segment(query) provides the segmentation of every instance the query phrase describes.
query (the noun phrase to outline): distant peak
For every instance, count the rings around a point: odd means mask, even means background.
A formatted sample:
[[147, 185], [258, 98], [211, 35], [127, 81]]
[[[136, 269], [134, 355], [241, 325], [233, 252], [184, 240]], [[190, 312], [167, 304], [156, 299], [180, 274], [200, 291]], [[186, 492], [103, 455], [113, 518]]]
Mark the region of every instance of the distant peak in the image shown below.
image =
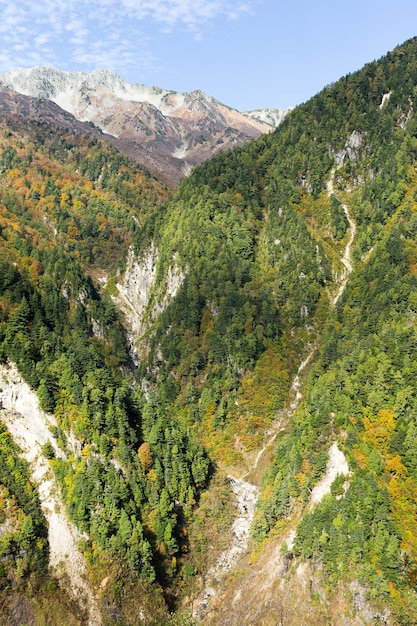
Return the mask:
[[286, 109], [267, 108], [257, 109], [245, 112], [244, 115], [261, 122], [268, 124], [274, 128], [278, 126], [283, 120], [289, 112], [293, 110], [294, 106]]

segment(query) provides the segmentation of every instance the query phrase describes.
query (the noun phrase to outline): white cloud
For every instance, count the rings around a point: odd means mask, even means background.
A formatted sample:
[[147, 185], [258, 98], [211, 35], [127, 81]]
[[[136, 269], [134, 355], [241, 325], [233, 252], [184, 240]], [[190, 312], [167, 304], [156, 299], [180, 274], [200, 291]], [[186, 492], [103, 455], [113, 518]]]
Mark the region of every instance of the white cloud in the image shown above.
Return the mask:
[[62, 69], [73, 68], [75, 63], [82, 69], [91, 69], [98, 66], [114, 69], [133, 67], [155, 68], [155, 56], [150, 50], [150, 37], [144, 33], [152, 26], [163, 32], [171, 32], [177, 28], [187, 29], [194, 39], [201, 39], [208, 23], [216, 19], [231, 20], [249, 12], [259, 0], [234, 1], [229, 0], [45, 0], [36, 3], [32, 0], [0, 0], [1, 19], [0, 24], [0, 72], [22, 66], [29, 67], [35, 62], [42, 65], [56, 65]]
[[228, 0], [121, 0], [122, 5], [132, 14], [139, 19], [151, 18], [158, 22], [172, 26], [182, 23], [194, 27], [201, 26], [204, 22], [218, 17], [235, 18], [244, 13], [248, 12], [253, 2], [242, 2], [238, 3]]

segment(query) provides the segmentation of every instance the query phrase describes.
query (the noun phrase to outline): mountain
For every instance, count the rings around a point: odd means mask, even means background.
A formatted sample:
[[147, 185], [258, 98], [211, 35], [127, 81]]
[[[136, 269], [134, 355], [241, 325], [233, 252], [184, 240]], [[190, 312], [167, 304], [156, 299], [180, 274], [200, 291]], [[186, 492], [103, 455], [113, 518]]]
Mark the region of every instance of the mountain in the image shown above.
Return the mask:
[[257, 109], [245, 112], [245, 115], [249, 116], [258, 121], [263, 122], [270, 125], [275, 128], [282, 122], [285, 117], [292, 109], [292, 108], [282, 110], [278, 109], [270, 108], [265, 108], [261, 109]]
[[[416, 547], [414, 536], [416, 474], [413, 435], [415, 428], [415, 333], [414, 314], [415, 271], [415, 86], [417, 82], [417, 43], [414, 39], [358, 72], [345, 77], [288, 114], [277, 130], [230, 153], [221, 153], [194, 170], [168, 202], [164, 219], [137, 261], [139, 268], [156, 249], [147, 306], [141, 308], [142, 323], [137, 340], [140, 376], [166, 400], [172, 412], [192, 422], [211, 457], [237, 483], [250, 480], [262, 490], [252, 528], [252, 557], [240, 561], [235, 577], [220, 579], [208, 572], [196, 615], [207, 624], [276, 623], [277, 611], [286, 623], [341, 623], [358, 624], [378, 620], [394, 624], [415, 623], [417, 600], [415, 593]], [[158, 309], [174, 276], [178, 277], [167, 307]], [[194, 555], [195, 568], [202, 570], [201, 561]], [[133, 287], [129, 301], [136, 303]]]
[[180, 93], [142, 85], [125, 83], [116, 73], [105, 70], [96, 70], [90, 74], [75, 72], [64, 72], [51, 68], [36, 68], [29, 70], [18, 70], [0, 75], [0, 84], [25, 95], [50, 100], [82, 121], [92, 122], [105, 133], [111, 136], [118, 147], [139, 162], [158, 172], [162, 172], [169, 182], [177, 184], [180, 178], [189, 172], [191, 168], [221, 150], [232, 148], [271, 130], [280, 116], [269, 114], [263, 119], [258, 115], [245, 115], [198, 91]]
[[[289, 112], [277, 129], [231, 151], [220, 152], [200, 165], [172, 192], [96, 132], [85, 133], [47, 103], [48, 119], [32, 117], [40, 99], [24, 99], [0, 118], [0, 303], [1, 418], [0, 615], [4, 624], [45, 623], [58, 613], [62, 623], [167, 625], [172, 624], [347, 624], [354, 626], [372, 623], [406, 626], [417, 623], [417, 449], [417, 352], [416, 139], [417, 37], [324, 89], [306, 103]], [[58, 509], [68, 512], [69, 535], [77, 538], [62, 555], [50, 535]], [[72, 573], [83, 571], [82, 583]]]

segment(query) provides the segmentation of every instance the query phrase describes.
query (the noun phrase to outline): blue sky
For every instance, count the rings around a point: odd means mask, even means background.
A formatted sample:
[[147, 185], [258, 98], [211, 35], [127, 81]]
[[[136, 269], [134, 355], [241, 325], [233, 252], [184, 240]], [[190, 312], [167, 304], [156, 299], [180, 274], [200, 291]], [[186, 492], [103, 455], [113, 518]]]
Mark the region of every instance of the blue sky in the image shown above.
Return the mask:
[[199, 89], [242, 111], [262, 107], [284, 108], [301, 103], [319, 91], [326, 85], [376, 59], [417, 33], [417, 0], [347, 0], [343, 3], [327, 0], [137, 0], [0, 0], [0, 71], [43, 65], [65, 70], [91, 71], [98, 67], [116, 70], [125, 80], [180, 91]]

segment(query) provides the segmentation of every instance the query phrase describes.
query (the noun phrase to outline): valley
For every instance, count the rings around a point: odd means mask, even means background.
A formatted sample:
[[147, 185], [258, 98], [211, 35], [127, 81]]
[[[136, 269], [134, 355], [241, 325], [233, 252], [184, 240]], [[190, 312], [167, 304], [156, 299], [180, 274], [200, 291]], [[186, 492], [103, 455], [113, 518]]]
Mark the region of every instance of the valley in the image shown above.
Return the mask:
[[185, 94], [126, 83], [109, 71], [83, 75], [39, 68], [1, 77], [0, 107], [0, 622], [6, 626], [85, 623], [93, 626], [306, 625], [411, 626], [417, 623], [417, 448], [417, 326], [417, 117], [417, 40], [412, 38], [385, 56], [344, 77], [282, 116], [275, 111], [239, 113], [197, 91]]
[[[263, 446], [258, 452], [253, 462], [242, 478], [238, 477], [228, 476], [234, 494], [239, 515], [235, 520], [232, 527], [233, 543], [227, 551], [221, 554], [215, 566], [207, 572], [207, 582], [201, 595], [204, 599], [198, 603], [192, 614], [202, 621], [206, 612], [210, 612], [210, 599], [217, 594], [215, 589], [230, 570], [238, 566], [239, 559], [246, 555], [250, 539], [250, 530], [256, 511], [256, 502], [259, 496], [259, 487], [244, 480], [255, 472], [262, 457], [273, 444], [280, 430], [284, 429], [284, 423], [292, 417], [302, 399], [300, 378], [314, 356], [318, 347], [314, 346], [299, 366], [291, 386], [289, 397], [289, 406], [284, 408], [265, 434], [266, 440]], [[330, 493], [331, 486], [338, 476], [349, 476], [350, 472], [345, 455], [339, 449], [336, 442], [331, 446], [325, 473], [320, 482], [312, 489], [307, 509], [312, 509], [320, 503], [324, 496]], [[337, 294], [333, 299], [334, 307], [345, 289], [350, 274], [353, 270], [351, 255], [351, 248], [356, 230], [356, 226], [350, 215], [345, 203], [343, 207], [349, 224], [349, 235], [341, 261], [347, 270], [341, 277]], [[281, 549], [284, 543], [288, 550], [292, 550], [296, 533], [296, 529], [292, 529], [282, 538]], [[335, 176], [333, 169], [326, 187], [329, 196], [334, 195], [333, 181]], [[277, 580], [279, 584], [285, 568], [284, 560], [282, 556], [277, 571]], [[260, 579], [267, 577], [271, 564], [267, 563], [264, 571], [257, 572]], [[246, 581], [242, 581], [235, 594], [240, 597], [244, 593]], [[252, 602], [256, 605], [258, 597], [253, 597]], [[254, 620], [247, 615], [246, 619]], [[219, 619], [218, 612], [215, 620]], [[223, 614], [227, 612], [223, 608]], [[226, 601], [223, 606], [227, 606]]]

